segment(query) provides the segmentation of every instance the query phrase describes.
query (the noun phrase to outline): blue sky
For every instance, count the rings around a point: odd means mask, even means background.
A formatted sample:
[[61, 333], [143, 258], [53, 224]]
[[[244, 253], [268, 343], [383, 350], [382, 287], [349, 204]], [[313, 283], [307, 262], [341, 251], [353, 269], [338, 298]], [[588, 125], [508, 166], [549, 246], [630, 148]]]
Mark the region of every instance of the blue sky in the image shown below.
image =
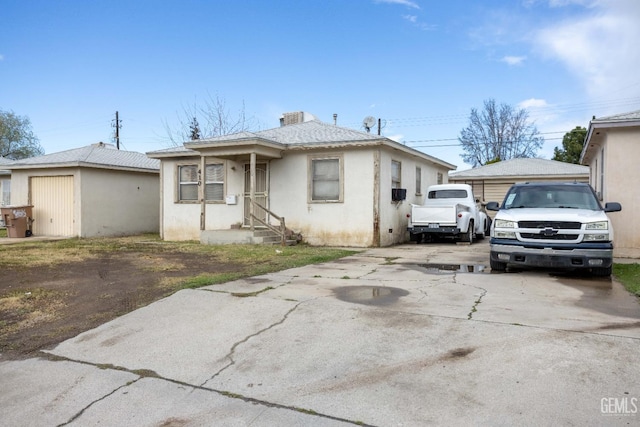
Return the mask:
[[281, 113], [305, 110], [324, 122], [333, 122], [333, 113], [338, 114], [338, 125], [361, 130], [364, 116], [382, 118], [384, 135], [465, 169], [456, 140], [466, 124], [472, 107], [480, 109], [488, 98], [525, 109], [547, 140], [539, 155], [549, 159], [564, 134], [578, 125], [586, 127], [593, 115], [606, 116], [640, 109], [640, 24], [640, 2], [636, 0], [489, 0], [478, 1], [388, 0], [186, 0], [34, 1], [3, 0], [0, 10], [0, 109], [29, 117], [46, 154], [99, 142], [113, 142], [115, 110], [121, 118], [120, 141], [125, 150], [147, 152], [170, 146], [164, 123], [175, 129], [179, 115], [186, 107], [218, 95], [233, 114], [243, 108], [254, 121], [253, 131], [277, 127]]

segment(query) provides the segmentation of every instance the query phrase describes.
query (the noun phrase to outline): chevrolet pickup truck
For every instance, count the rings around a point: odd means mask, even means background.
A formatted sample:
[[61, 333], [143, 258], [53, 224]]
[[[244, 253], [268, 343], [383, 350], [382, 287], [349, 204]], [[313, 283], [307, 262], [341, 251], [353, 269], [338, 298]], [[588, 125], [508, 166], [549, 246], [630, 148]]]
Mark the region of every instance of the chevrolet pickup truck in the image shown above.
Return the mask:
[[490, 221], [479, 202], [474, 197], [471, 186], [466, 184], [441, 184], [428, 187], [426, 197], [423, 205], [412, 205], [409, 217], [408, 229], [411, 241], [422, 242], [430, 241], [437, 237], [445, 237], [457, 239], [467, 242], [472, 243], [475, 238], [483, 238], [489, 231]]
[[614, 202], [606, 203], [603, 209], [591, 185], [584, 183], [537, 183], [515, 184], [509, 189], [501, 206], [496, 202], [490, 202], [486, 205], [487, 210], [497, 211], [490, 233], [490, 266], [493, 271], [503, 271], [510, 267], [541, 267], [551, 269], [589, 270], [594, 276], [609, 276], [612, 270], [613, 248], [613, 230], [611, 222], [606, 213], [620, 211], [622, 205]]

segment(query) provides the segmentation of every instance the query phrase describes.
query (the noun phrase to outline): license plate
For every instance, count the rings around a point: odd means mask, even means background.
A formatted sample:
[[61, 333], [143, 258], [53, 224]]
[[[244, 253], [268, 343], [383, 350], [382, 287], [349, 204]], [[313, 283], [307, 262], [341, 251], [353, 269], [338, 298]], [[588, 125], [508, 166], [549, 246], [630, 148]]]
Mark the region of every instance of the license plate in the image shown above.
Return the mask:
[[441, 226], [437, 223], [431, 223], [427, 226], [430, 228], [438, 228]]

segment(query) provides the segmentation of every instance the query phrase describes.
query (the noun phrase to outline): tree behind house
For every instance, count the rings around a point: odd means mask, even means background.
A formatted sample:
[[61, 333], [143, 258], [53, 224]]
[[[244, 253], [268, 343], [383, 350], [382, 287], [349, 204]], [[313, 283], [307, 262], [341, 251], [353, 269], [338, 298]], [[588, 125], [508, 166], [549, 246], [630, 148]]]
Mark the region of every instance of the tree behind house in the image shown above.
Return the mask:
[[528, 112], [523, 109], [517, 109], [507, 104], [496, 105], [495, 100], [491, 99], [484, 102], [484, 110], [479, 111], [473, 107], [469, 119], [469, 125], [461, 131], [459, 139], [464, 152], [461, 156], [465, 162], [475, 167], [492, 162], [517, 158], [535, 157], [538, 150], [542, 147], [544, 140], [540, 135], [535, 125], [528, 120]]
[[553, 160], [569, 163], [579, 164], [580, 157], [582, 152], [587, 133], [587, 129], [577, 125], [574, 129], [564, 135], [562, 142], [562, 150], [555, 146], [554, 153]]
[[44, 150], [41, 146], [38, 139], [34, 134], [31, 128], [31, 123], [29, 118], [25, 116], [19, 116], [11, 111], [4, 111], [0, 110], [0, 157], [15, 160], [32, 157], [44, 154]]
[[224, 98], [220, 98], [217, 94], [214, 98], [210, 94], [200, 106], [184, 107], [182, 113], [177, 114], [178, 118], [177, 125], [171, 127], [165, 120], [164, 124], [171, 146], [177, 146], [181, 145], [185, 142], [193, 140], [210, 138], [218, 136], [227, 135], [251, 129], [256, 127], [255, 119], [246, 117], [244, 101], [237, 113], [231, 112]]

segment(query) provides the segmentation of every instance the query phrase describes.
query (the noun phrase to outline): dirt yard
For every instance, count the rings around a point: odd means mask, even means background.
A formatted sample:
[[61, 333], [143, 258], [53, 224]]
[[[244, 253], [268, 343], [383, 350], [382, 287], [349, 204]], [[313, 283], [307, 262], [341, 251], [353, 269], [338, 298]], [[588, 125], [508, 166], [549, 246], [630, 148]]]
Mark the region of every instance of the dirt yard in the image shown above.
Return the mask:
[[[166, 279], [193, 276], [195, 270], [199, 273], [217, 273], [237, 270], [238, 266], [232, 263], [216, 261], [207, 256], [184, 253], [159, 253], [152, 256], [146, 253], [128, 251], [117, 255], [105, 254], [97, 258], [36, 268], [4, 268], [0, 270], [0, 295], [9, 296], [7, 303], [0, 307], [0, 359], [28, 357], [38, 350], [49, 347], [121, 315], [168, 295], [172, 290]], [[145, 264], [152, 267], [158, 265], [170, 265], [174, 267], [168, 272], [152, 268], [145, 268]]]

